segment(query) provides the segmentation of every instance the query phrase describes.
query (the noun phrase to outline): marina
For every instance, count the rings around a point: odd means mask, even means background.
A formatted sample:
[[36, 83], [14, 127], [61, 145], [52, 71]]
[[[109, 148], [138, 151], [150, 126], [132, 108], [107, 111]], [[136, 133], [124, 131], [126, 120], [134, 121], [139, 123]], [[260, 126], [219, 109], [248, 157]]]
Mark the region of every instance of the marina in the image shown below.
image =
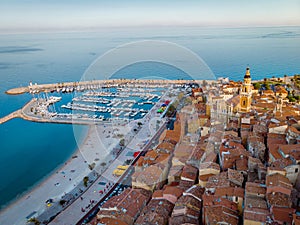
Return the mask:
[[[32, 94], [32, 100], [25, 105], [22, 109], [8, 116], [1, 119], [0, 124], [17, 117], [32, 121], [41, 122], [60, 123], [83, 124], [88, 124], [102, 123], [105, 121], [117, 121], [126, 123], [135, 120], [140, 119], [147, 115], [150, 109], [159, 102], [157, 113], [162, 114], [165, 110], [167, 105], [166, 102], [160, 102], [161, 96], [167, 92], [171, 92], [182, 86], [180, 81], [168, 81], [132, 80], [124, 80], [114, 80], [83, 82], [79, 82], [56, 84], [39, 85], [30, 83], [28, 87], [28, 92]], [[26, 90], [22, 87], [18, 89], [12, 89], [6, 92], [11, 94], [13, 90], [17, 92]]]

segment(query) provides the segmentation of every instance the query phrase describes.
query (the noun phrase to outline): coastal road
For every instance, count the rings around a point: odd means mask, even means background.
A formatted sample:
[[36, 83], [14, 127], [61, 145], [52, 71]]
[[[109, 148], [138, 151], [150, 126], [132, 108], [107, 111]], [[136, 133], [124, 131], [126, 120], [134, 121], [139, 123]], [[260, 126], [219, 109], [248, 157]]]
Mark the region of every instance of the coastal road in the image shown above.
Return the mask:
[[[166, 121], [157, 116], [155, 106], [143, 120], [143, 125], [137, 135], [135, 136], [121, 153], [110, 165], [104, 172], [89, 188], [81, 197], [76, 200], [69, 206], [65, 209], [52, 221], [48, 224], [55, 225], [74, 225], [84, 217], [87, 211], [89, 211], [97, 204], [101, 201], [104, 196], [110, 191], [114, 184], [118, 183], [120, 177], [113, 176], [113, 172], [117, 167], [118, 165], [122, 165], [125, 161], [129, 159], [133, 159], [133, 153], [136, 151], [140, 151], [149, 148], [154, 137], [157, 138], [159, 133], [161, 133]], [[159, 120], [161, 129], [157, 130], [150, 129], [150, 123], [156, 125]], [[110, 183], [111, 185], [105, 188], [106, 190], [103, 194], [98, 192], [104, 188], [100, 184], [104, 183], [106, 184]]]

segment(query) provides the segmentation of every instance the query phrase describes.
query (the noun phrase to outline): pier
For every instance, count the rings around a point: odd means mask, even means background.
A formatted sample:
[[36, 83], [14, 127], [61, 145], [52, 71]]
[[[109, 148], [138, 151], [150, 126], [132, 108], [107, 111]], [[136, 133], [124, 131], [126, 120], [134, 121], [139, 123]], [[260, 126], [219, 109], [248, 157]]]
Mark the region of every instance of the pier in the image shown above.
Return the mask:
[[21, 109], [18, 110], [13, 112], [6, 116], [2, 118], [0, 118], [0, 124], [2, 124], [12, 119], [17, 118], [23, 118], [22, 115]]
[[194, 83], [199, 83], [203, 81], [187, 80], [142, 80], [122, 79], [114, 79], [110, 80], [97, 80], [89, 81], [69, 82], [49, 84], [32, 84], [26, 87], [19, 87], [7, 90], [6, 94], [12, 95], [16, 95], [28, 93], [51, 92], [56, 91], [60, 91], [64, 90], [69, 89], [69, 91], [79, 90], [81, 91], [91, 89], [95, 86], [100, 86], [104, 85], [106, 86], [113, 85], [111, 86], [122, 85], [130, 85], [133, 87], [140, 85], [149, 85], [149, 86], [153, 85], [168, 86], [173, 84], [178, 85]]

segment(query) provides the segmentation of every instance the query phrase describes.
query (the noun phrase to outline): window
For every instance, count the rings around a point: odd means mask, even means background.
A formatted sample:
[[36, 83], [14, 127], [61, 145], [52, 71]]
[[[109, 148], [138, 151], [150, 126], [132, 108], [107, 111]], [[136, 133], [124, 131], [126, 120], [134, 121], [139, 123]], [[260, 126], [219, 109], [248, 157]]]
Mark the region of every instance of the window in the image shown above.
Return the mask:
[[296, 168], [295, 171], [295, 173], [298, 173], [298, 168]]
[[244, 99], [242, 105], [245, 106], [246, 105], [246, 101]]

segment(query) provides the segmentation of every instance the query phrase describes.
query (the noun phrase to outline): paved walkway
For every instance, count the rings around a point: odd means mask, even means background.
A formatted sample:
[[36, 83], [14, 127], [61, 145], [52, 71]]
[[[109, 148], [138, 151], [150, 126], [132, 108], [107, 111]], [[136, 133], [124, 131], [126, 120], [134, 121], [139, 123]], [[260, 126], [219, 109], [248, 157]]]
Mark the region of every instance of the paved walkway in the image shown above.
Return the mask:
[[[160, 126], [164, 126], [164, 122], [161, 118], [157, 116], [155, 107], [149, 112], [149, 114], [143, 120], [144, 124], [141, 129], [138, 133], [130, 142], [117, 158], [111, 163], [109, 167], [93, 184], [83, 195], [74, 202], [66, 209], [57, 216], [50, 224], [53, 225], [72, 225], [76, 224], [79, 220], [85, 216], [86, 212], [83, 212], [83, 210], [88, 211], [103, 198], [106, 193], [111, 189], [113, 184], [118, 183], [120, 178], [113, 175], [113, 171], [117, 168], [118, 165], [122, 165], [125, 161], [129, 159], [133, 159], [132, 155], [133, 151], [141, 151], [145, 145], [149, 142], [157, 132], [153, 125], [154, 123], [156, 127], [156, 121], [160, 121]], [[101, 189], [103, 192], [103, 186], [99, 185], [105, 183], [111, 185], [107, 186], [105, 184], [105, 193], [98, 193]], [[91, 202], [95, 202], [92, 205]]]

